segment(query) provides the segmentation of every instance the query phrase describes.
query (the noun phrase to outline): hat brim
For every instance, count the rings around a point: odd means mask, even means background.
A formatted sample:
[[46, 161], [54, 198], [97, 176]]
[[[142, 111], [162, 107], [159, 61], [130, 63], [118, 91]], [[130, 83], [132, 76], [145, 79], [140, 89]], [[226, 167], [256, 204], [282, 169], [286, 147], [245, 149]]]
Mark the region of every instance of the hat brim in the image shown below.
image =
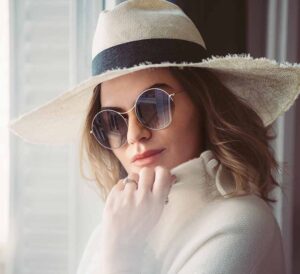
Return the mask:
[[160, 67], [201, 67], [211, 69], [220, 80], [239, 97], [247, 102], [261, 117], [266, 126], [272, 123], [279, 116], [289, 109], [300, 93], [300, 64], [280, 63], [264, 58], [253, 58], [248, 55], [228, 55], [223, 57], [212, 57], [198, 63], [166, 63], [155, 64], [147, 63], [140, 64], [130, 68], [121, 68], [109, 71], [96, 76], [91, 77], [76, 86], [44, 104], [22, 115], [15, 120], [11, 120], [8, 126], [11, 131], [25, 141], [32, 144], [65, 145], [76, 141], [81, 134], [82, 127], [86, 118], [88, 105], [91, 100], [94, 88], [99, 84], [105, 81], [142, 69]]

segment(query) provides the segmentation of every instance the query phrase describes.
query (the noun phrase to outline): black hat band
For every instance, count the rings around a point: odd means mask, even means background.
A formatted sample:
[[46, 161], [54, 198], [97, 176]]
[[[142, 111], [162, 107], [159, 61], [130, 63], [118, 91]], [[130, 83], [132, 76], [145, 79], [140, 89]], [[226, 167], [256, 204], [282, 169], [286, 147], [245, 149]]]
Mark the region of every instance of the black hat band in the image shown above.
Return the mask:
[[146, 39], [135, 41], [125, 43], [111, 47], [102, 51], [95, 56], [92, 62], [92, 74], [93, 76], [101, 74], [106, 71], [121, 68], [129, 68], [137, 65], [143, 63], [159, 64], [165, 62], [177, 63], [190, 62], [199, 62], [211, 56], [206, 49], [199, 44], [185, 40], [175, 39], [166, 39], [160, 38], [158, 39]]

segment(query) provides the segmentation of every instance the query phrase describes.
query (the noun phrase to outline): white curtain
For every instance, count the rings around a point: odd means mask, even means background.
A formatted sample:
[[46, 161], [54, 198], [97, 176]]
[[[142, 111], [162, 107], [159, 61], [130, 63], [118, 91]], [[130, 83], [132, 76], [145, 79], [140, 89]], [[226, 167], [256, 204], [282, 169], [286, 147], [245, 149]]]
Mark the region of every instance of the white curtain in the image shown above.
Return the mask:
[[[90, 233], [94, 227], [100, 220], [101, 208], [100, 200], [95, 191], [79, 175], [78, 147], [74, 145], [57, 147], [51, 146], [29, 145], [11, 134], [11, 166], [11, 187], [9, 248], [6, 274], [74, 274], [81, 256], [82, 251]], [[51, 99], [89, 75], [91, 56], [91, 39], [98, 14], [103, 7], [101, 1], [51, 0], [12, 0], [10, 4], [11, 32], [11, 99], [10, 106], [12, 119]]]
[[[296, 131], [296, 103], [292, 108], [277, 120], [274, 125], [278, 136], [273, 145], [278, 160], [283, 171], [278, 178], [284, 188], [284, 194], [277, 189], [274, 193], [274, 197], [279, 201], [274, 208], [274, 212], [280, 226], [284, 242], [284, 248], [286, 257], [287, 273], [292, 273], [293, 256], [292, 252], [293, 244], [293, 193], [295, 190], [295, 156], [297, 152], [295, 151], [296, 143], [295, 137]], [[298, 46], [298, 39], [299, 27], [298, 20], [300, 4], [298, 0], [268, 0], [266, 39], [266, 57], [282, 62], [287, 61], [291, 63], [297, 62]], [[284, 163], [287, 163], [287, 170], [286, 168]]]

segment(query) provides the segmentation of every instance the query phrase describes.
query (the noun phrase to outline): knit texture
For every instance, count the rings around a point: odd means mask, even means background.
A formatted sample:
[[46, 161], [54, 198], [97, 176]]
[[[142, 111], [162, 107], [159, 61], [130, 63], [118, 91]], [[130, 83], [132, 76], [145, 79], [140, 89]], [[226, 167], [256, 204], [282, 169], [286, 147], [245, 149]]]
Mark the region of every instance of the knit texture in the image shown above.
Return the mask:
[[[169, 194], [169, 202], [166, 206], [159, 221], [152, 231], [147, 239], [147, 246], [143, 251], [143, 259], [136, 261], [138, 272], [129, 274], [159, 274], [193, 274], [285, 274], [285, 263], [280, 229], [270, 207], [262, 199], [255, 195], [242, 195], [232, 198], [224, 198], [216, 185], [222, 185], [223, 190], [231, 191], [234, 187], [230, 175], [214, 156], [212, 151], [208, 150], [201, 153], [200, 157], [181, 164], [170, 171], [177, 175], [178, 181], [172, 188]], [[102, 274], [99, 260], [101, 253], [101, 236], [101, 222], [95, 229], [88, 242], [76, 274]], [[112, 264], [119, 263], [112, 258]]]

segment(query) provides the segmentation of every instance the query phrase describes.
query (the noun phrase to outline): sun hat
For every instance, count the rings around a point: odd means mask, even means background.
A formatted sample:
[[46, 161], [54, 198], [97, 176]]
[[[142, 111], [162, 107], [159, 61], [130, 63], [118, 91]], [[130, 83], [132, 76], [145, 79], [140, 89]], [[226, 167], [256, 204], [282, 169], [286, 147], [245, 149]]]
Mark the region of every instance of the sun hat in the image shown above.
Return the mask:
[[148, 68], [169, 67], [192, 67], [207, 68], [213, 71], [226, 87], [248, 103], [260, 116], [266, 126], [272, 123], [279, 116], [290, 108], [300, 93], [300, 64], [281, 63], [265, 58], [253, 58], [248, 54], [238, 54], [222, 56], [212, 56], [207, 49], [200, 33], [192, 21], [176, 4], [163, 0], [130, 0], [121, 3], [110, 10], [104, 10], [100, 12], [92, 46], [92, 72], [89, 78], [42, 105], [22, 115], [9, 123], [10, 130], [27, 142], [34, 144], [62, 145], [74, 142], [80, 134], [87, 113], [87, 109], [95, 87], [102, 82], [136, 71]]

